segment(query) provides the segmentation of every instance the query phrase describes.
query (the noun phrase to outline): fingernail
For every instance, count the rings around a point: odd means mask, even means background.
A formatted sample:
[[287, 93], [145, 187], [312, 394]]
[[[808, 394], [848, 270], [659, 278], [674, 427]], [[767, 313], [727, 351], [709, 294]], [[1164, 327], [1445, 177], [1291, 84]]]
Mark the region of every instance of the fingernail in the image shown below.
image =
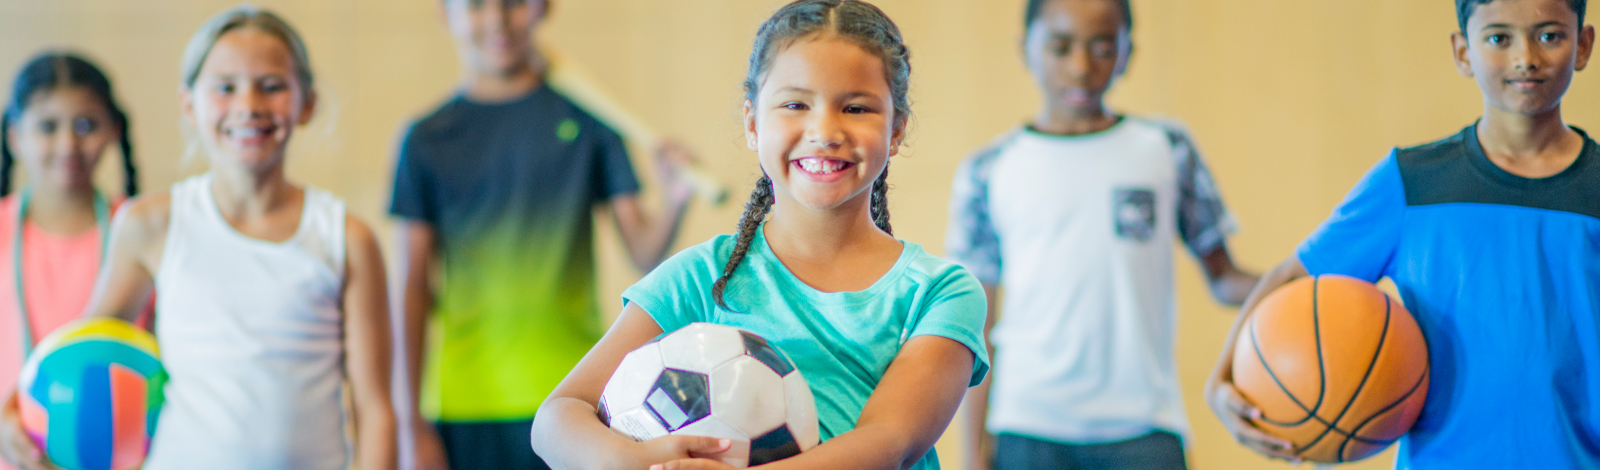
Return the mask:
[[719, 440], [719, 447], [722, 448], [726, 448], [730, 447], [731, 443], [732, 442], [728, 439], [724, 438]]
[[664, 468], [663, 465], [659, 464], [653, 464], [655, 465], [651, 465], [650, 470], [661, 470]]
[[1251, 419], [1261, 419], [1262, 413], [1259, 409], [1252, 408], [1248, 410], [1248, 414]]

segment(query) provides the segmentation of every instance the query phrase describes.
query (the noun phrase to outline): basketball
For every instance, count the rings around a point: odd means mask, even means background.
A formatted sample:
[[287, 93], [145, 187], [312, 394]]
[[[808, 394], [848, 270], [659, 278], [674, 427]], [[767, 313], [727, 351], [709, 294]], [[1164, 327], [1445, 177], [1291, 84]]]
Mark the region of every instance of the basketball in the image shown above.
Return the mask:
[[1234, 384], [1241, 395], [1260, 409], [1262, 417], [1251, 422], [1267, 433], [1291, 441], [1296, 454], [1307, 461], [1335, 463], [1359, 460], [1379, 452], [1412, 428], [1427, 394], [1429, 375], [1428, 349], [1417, 323], [1400, 302], [1364, 281], [1335, 274], [1298, 279], [1271, 292], [1258, 306], [1240, 334], [1233, 356]]
[[162, 385], [166, 378], [158, 360], [156, 339], [147, 332], [121, 320], [101, 317], [81, 320], [66, 324], [41, 340], [24, 365], [19, 382], [18, 402], [24, 429], [54, 465], [67, 470], [117, 470], [138, 468], [144, 461], [162, 402]]

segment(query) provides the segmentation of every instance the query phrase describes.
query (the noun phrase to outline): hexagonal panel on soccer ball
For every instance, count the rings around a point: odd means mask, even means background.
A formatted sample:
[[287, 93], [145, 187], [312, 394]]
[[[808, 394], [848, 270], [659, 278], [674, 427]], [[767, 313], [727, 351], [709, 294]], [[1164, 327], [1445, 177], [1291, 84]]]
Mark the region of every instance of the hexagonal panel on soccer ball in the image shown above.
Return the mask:
[[661, 358], [661, 352], [658, 344], [652, 343], [643, 346], [627, 354], [602, 390], [602, 396], [611, 407], [613, 414], [643, 403], [646, 397], [664, 369]]
[[750, 356], [740, 356], [713, 370], [710, 376], [711, 402], [712, 414], [750, 436], [759, 436], [783, 425], [786, 418], [786, 397], [784, 380], [762, 361]]
[[659, 342], [663, 366], [670, 368], [705, 373], [730, 360], [743, 354], [745, 349], [743, 337], [738, 329], [731, 327], [706, 323], [692, 323], [661, 338]]

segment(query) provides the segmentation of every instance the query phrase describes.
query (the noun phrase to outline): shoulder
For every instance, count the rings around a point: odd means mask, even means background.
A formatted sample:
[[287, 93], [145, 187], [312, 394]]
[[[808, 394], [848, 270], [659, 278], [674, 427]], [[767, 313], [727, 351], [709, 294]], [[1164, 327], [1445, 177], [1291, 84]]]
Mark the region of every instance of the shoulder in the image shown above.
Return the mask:
[[983, 287], [977, 277], [960, 264], [928, 253], [920, 245], [904, 240], [908, 247], [910, 259], [907, 265], [906, 275], [919, 287], [918, 291], [925, 291], [935, 297], [969, 295], [976, 293], [980, 299], [983, 298]]
[[958, 166], [957, 179], [972, 178], [986, 180], [988, 171], [994, 161], [1016, 142], [1025, 131], [1019, 126], [996, 137], [968, 154]]
[[344, 218], [344, 241], [346, 248], [346, 264], [353, 268], [372, 266], [375, 261], [381, 263], [381, 250], [375, 233], [370, 226], [356, 216], [347, 214]]
[[1413, 170], [1428, 171], [1435, 171], [1458, 162], [1467, 156], [1468, 137], [1476, 138], [1470, 135], [1473, 127], [1469, 126], [1458, 133], [1442, 139], [1412, 147], [1398, 148], [1394, 151], [1394, 163], [1408, 172]]
[[1195, 146], [1190, 128], [1179, 119], [1172, 117], [1157, 115], [1142, 116], [1128, 115], [1123, 118], [1128, 121], [1126, 124], [1139, 130], [1142, 135], [1148, 138], [1157, 140], [1177, 150], [1187, 151], [1191, 154]]
[[139, 245], [150, 245], [164, 239], [172, 213], [172, 194], [168, 190], [138, 195], [123, 202], [118, 209], [114, 219], [113, 232]]
[[433, 110], [422, 116], [411, 121], [403, 127], [402, 138], [402, 145], [407, 147], [418, 144], [426, 143], [452, 133], [461, 126], [469, 124], [468, 113], [464, 112], [462, 99], [457, 95], [453, 96], [436, 106]]
[[605, 138], [621, 138], [620, 133], [601, 117], [593, 113], [568, 97], [563, 91], [552, 88], [548, 91], [553, 98], [549, 102], [553, 104], [554, 110], [566, 118], [574, 121], [581, 130], [593, 131], [588, 135]]
[[692, 277], [708, 274], [715, 276], [720, 274], [723, 265], [729, 258], [736, 244], [736, 239], [733, 235], [723, 234], [714, 237], [704, 242], [686, 248], [673, 255], [666, 260], [655, 270], [651, 274], [660, 271], [683, 277]]

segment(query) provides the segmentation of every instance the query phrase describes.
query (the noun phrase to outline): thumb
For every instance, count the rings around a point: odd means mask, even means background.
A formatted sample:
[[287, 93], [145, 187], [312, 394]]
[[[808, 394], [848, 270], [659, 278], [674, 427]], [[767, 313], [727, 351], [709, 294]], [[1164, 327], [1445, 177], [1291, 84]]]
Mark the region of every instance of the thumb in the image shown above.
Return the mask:
[[692, 454], [702, 455], [715, 454], [725, 452], [731, 448], [731, 440], [724, 438], [719, 438], [695, 436], [685, 436], [681, 443], [685, 451]]

